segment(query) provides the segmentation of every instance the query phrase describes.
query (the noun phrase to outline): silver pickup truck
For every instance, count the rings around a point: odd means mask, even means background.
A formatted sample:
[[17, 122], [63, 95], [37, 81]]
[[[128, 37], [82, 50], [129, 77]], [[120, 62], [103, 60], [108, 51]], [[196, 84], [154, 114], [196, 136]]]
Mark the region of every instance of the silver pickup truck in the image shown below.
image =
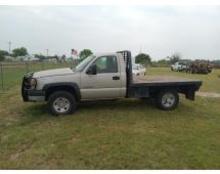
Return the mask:
[[179, 100], [178, 92], [185, 95], [187, 99], [195, 100], [195, 92], [199, 89], [202, 83], [201, 81], [173, 78], [149, 77], [145, 79], [133, 79], [132, 73], [131, 52], [129, 51], [118, 51], [120, 52], [97, 55], [93, 55], [87, 58], [74, 68], [66, 68], [42, 71], [28, 74], [23, 77], [22, 86], [22, 96], [24, 101], [44, 101], [48, 102], [50, 112], [54, 115], [61, 115], [73, 113], [77, 109], [77, 104], [83, 101], [94, 100], [109, 100], [121, 98], [154, 98], [158, 107], [164, 110], [171, 110], [177, 107]]

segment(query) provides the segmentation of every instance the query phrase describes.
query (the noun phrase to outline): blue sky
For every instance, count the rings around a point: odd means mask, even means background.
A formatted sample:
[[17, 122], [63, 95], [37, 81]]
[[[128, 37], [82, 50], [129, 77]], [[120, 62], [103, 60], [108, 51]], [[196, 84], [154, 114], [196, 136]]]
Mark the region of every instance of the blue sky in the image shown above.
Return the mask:
[[23, 46], [27, 47], [30, 53], [41, 53], [45, 54], [47, 48], [50, 54], [56, 54], [60, 55], [65, 54], [69, 55], [71, 47], [80, 50], [84, 48], [89, 48], [96, 52], [110, 52], [124, 49], [128, 49], [132, 51], [134, 55], [141, 51], [150, 54], [153, 59], [160, 59], [175, 53], [179, 53], [183, 58], [220, 59], [220, 6], [134, 6], [91, 6], [0, 6], [0, 20], [1, 24], [0, 31], [0, 49], [8, 49], [8, 41], [12, 41], [12, 48]]

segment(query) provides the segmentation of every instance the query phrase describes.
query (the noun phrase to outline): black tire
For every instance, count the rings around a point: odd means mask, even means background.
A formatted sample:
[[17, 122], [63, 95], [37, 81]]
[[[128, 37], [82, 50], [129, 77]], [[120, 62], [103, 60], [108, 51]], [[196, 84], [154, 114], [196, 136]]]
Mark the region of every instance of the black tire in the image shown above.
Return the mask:
[[[74, 95], [69, 92], [65, 91], [57, 91], [53, 93], [49, 96], [48, 103], [49, 111], [51, 114], [56, 116], [61, 115], [65, 115], [70, 114], [74, 112], [75, 112], [75, 111], [77, 107], [77, 105]], [[59, 111], [59, 106], [54, 106], [57, 104], [53, 103], [60, 99], [62, 99], [62, 98], [68, 103], [68, 107], [65, 108], [65, 104], [67, 103], [63, 102], [64, 103], [65, 103], [63, 107], [61, 105], [60, 109], [61, 108], [63, 112], [61, 112], [61, 109], [59, 113], [58, 109]]]
[[[157, 96], [156, 101], [157, 107], [163, 110], [173, 110], [178, 106], [179, 102], [179, 97], [178, 93], [174, 90], [162, 90], [164, 91], [160, 91]], [[166, 99], [167, 96], [170, 96], [169, 101], [168, 98]]]

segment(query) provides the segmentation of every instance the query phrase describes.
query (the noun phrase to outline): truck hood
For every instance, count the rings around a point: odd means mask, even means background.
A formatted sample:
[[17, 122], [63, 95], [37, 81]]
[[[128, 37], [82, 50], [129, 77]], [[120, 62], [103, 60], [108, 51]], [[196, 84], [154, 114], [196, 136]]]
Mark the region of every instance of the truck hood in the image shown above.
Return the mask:
[[61, 68], [57, 69], [47, 70], [36, 72], [33, 74], [34, 79], [35, 78], [41, 78], [53, 76], [60, 76], [65, 75], [72, 74], [74, 73], [72, 69], [70, 68]]

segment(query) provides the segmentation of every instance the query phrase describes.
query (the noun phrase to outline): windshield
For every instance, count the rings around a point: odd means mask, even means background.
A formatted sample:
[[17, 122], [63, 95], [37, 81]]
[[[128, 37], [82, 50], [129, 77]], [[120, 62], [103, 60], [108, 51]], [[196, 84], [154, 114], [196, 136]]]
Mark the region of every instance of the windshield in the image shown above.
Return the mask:
[[77, 72], [81, 71], [90, 63], [93, 58], [96, 58], [94, 57], [96, 56], [92, 55], [88, 57], [81, 62], [75, 67], [75, 71], [77, 71]]

